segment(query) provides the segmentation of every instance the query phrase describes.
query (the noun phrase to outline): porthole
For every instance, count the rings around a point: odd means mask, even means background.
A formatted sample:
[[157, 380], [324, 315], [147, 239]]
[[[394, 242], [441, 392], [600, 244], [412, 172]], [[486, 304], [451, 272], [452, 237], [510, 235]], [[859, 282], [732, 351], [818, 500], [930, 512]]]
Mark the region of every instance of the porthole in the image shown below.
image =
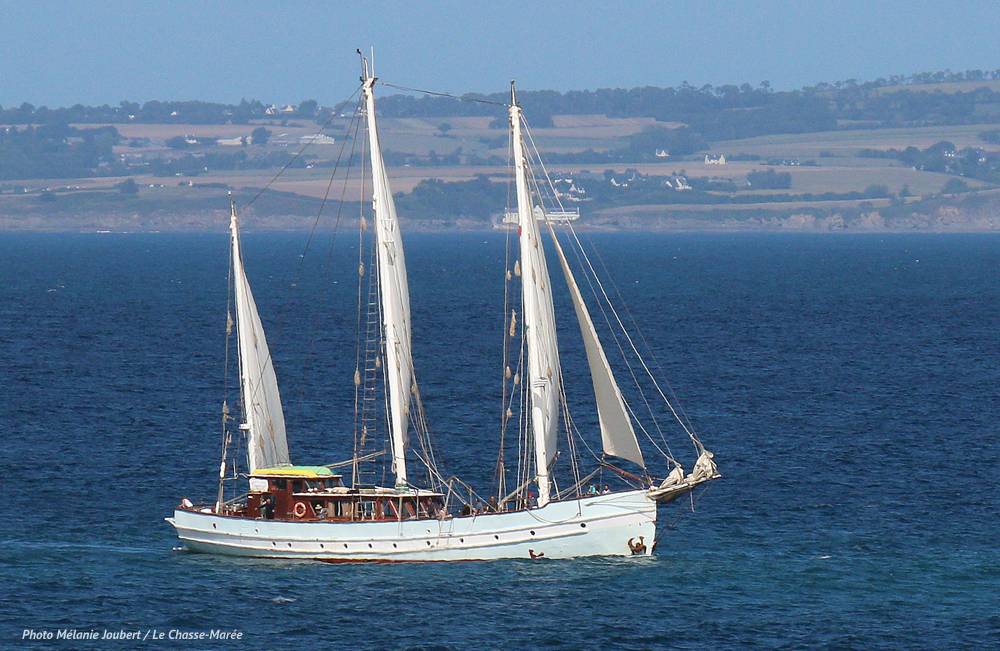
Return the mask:
[[276, 546], [276, 542], [274, 541], [272, 541], [272, 546]]
[[496, 535], [493, 537], [497, 540], [500, 538], [498, 537], [500, 536]]
[[217, 524], [215, 523], [213, 523], [213, 528], [217, 528]]
[[581, 528], [585, 528], [587, 527], [586, 523], [581, 523]]
[[393, 543], [393, 548], [397, 548], [397, 544], [395, 543]]
[[536, 531], [532, 530], [530, 531], [530, 535], [534, 536]]
[[430, 546], [431, 546], [431, 542], [429, 541], [427, 541], [427, 545]]
[[348, 547], [348, 545], [346, 544], [344, 544], [344, 548], [347, 549]]
[[287, 544], [289, 548], [291, 548], [293, 543], [289, 542]]
[[370, 542], [368, 545], [369, 548], [372, 548], [373, 546]]
[[464, 538], [460, 538], [460, 543], [464, 543]]
[[325, 549], [324, 544], [320, 543], [322, 544], [319, 545], [321, 549]]

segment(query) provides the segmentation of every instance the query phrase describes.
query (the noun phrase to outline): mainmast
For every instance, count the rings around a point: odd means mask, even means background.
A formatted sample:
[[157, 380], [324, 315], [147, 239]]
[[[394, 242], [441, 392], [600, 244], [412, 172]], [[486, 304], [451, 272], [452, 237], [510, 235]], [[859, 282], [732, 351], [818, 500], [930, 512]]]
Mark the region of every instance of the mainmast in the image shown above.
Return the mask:
[[550, 469], [556, 455], [558, 416], [558, 398], [560, 393], [561, 375], [550, 281], [526, 174], [526, 164], [521, 136], [521, 111], [516, 101], [513, 81], [511, 87], [510, 123], [512, 127], [518, 214], [524, 329], [527, 342], [529, 385], [531, 396], [531, 414], [530, 421], [534, 442], [539, 506], [544, 506], [551, 499]]
[[373, 186], [373, 209], [375, 221], [379, 284], [383, 321], [383, 334], [385, 363], [383, 367], [389, 389], [389, 414], [395, 482], [397, 487], [407, 485], [405, 454], [413, 378], [411, 350], [410, 310], [406, 267], [398, 220], [377, 133], [373, 86], [376, 80], [365, 61], [364, 74], [362, 79], [371, 154]]

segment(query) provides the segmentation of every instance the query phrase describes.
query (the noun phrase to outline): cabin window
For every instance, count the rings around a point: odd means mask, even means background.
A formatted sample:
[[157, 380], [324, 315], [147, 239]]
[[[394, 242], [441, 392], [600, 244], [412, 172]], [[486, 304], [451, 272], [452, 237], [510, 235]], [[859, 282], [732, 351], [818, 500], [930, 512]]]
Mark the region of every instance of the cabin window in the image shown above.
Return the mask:
[[294, 481], [293, 484], [293, 492], [298, 493], [302, 492], [303, 490], [303, 485], [302, 481]]
[[287, 483], [285, 479], [272, 480], [272, 491], [285, 491], [287, 487]]

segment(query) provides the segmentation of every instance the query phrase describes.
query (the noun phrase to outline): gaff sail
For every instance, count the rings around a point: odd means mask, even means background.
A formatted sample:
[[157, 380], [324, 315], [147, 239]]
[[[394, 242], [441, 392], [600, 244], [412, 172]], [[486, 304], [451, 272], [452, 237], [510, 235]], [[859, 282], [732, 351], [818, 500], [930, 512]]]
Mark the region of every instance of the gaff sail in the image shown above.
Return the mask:
[[258, 469], [290, 465], [282, 406], [274, 370], [265, 335], [248, 281], [245, 274], [241, 254], [239, 228], [235, 207], [233, 203], [230, 228], [231, 232], [232, 266], [235, 290], [236, 318], [240, 365], [241, 393], [243, 408], [243, 424], [240, 428], [246, 430], [249, 467], [251, 473]]
[[531, 396], [531, 425], [534, 442], [536, 466], [536, 480], [539, 492], [538, 505], [543, 506], [550, 501], [550, 467], [556, 455], [558, 416], [558, 401], [561, 385], [560, 363], [550, 280], [539, 230], [527, 181], [521, 131], [521, 111], [515, 100], [512, 86], [512, 103], [510, 109], [510, 121], [513, 132], [513, 150], [516, 179], [524, 328], [528, 354], [529, 387]]
[[405, 457], [413, 376], [411, 350], [410, 308], [406, 267], [398, 220], [378, 137], [373, 93], [374, 77], [366, 74], [363, 86], [371, 154], [373, 186], [373, 208], [377, 238], [377, 250], [379, 282], [383, 320], [385, 360], [384, 371], [388, 379], [390, 422], [394, 472], [397, 486], [407, 484]]

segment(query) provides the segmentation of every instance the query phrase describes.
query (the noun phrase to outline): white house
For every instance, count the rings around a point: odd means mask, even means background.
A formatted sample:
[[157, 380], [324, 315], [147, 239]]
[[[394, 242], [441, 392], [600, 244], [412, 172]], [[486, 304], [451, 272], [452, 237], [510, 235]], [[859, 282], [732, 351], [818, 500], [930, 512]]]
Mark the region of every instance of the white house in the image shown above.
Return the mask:
[[332, 145], [336, 143], [335, 138], [322, 134], [315, 134], [313, 135], [304, 135], [299, 138], [299, 143], [303, 145], [311, 144], [320, 145]]

